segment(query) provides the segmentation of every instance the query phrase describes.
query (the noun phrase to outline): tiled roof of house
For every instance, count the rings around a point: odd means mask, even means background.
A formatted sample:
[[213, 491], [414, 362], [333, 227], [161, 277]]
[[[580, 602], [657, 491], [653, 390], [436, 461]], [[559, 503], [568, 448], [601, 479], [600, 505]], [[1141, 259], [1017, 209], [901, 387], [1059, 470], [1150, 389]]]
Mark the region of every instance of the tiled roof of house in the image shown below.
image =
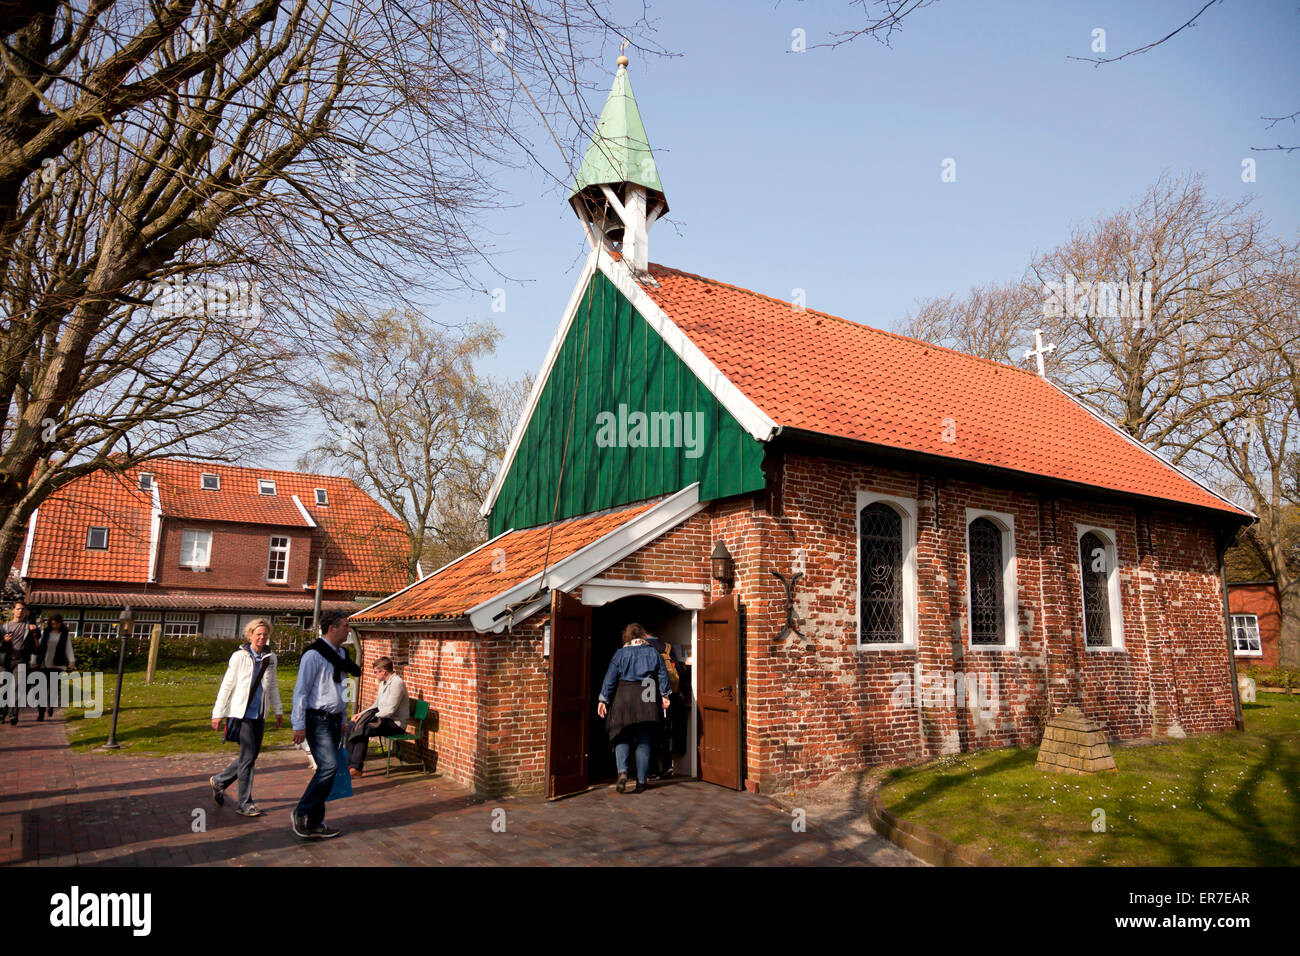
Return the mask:
[[1143, 446], [1124, 435], [1035, 373], [873, 328], [668, 267], [651, 264], [651, 274], [658, 284], [644, 287], [653, 300], [739, 390], [780, 426], [1019, 472], [1246, 516], [1245, 512], [1206, 490]]
[[514, 587], [599, 539], [652, 507], [658, 502], [647, 502], [616, 511], [577, 518], [555, 524], [552, 535], [550, 526], [540, 526], [506, 533], [383, 602], [351, 618], [353, 623], [451, 619], [464, 617], [470, 609]]
[[[309, 592], [304, 596], [246, 595], [208, 591], [198, 592], [155, 592], [141, 591], [117, 592], [51, 590], [36, 590], [26, 597], [29, 602], [47, 609], [59, 607], [123, 607], [130, 604], [134, 609], [177, 609], [278, 611], [284, 613], [313, 611], [315, 597]], [[349, 612], [356, 610], [359, 605], [350, 601], [322, 600], [322, 611], [338, 610]]]
[[[26, 578], [52, 581], [144, 583], [148, 580], [152, 494], [138, 489], [140, 473], [153, 473], [164, 518], [302, 527], [309, 524], [291, 497], [296, 495], [315, 524], [309, 567], [314, 581], [317, 557], [325, 557], [323, 588], [374, 594], [391, 592], [406, 585], [407, 536], [400, 522], [348, 478], [163, 458], [119, 473], [102, 471], [77, 479], [43, 502], [38, 512]], [[110, 527], [108, 551], [86, 550], [87, 528], [93, 525]], [[200, 478], [204, 473], [220, 475], [220, 490], [203, 491]], [[275, 481], [275, 495], [259, 495], [259, 478]], [[316, 488], [325, 490], [326, 504], [316, 504]]]

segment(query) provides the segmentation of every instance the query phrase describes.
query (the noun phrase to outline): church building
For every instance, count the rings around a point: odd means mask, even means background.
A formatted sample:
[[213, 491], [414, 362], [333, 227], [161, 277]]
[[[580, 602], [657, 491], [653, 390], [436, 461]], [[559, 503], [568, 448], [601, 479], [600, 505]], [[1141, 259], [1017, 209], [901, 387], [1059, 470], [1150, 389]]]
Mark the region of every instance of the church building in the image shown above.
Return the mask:
[[[570, 200], [592, 247], [484, 508], [493, 535], [486, 544], [352, 617], [368, 660], [390, 655], [413, 697], [428, 700], [434, 717], [422, 750], [436, 769], [483, 792], [575, 793], [613, 778], [613, 759], [595, 699], [624, 625], [635, 620], [676, 648], [687, 709], [671, 735], [677, 775], [762, 792], [817, 783], [840, 771], [989, 747], [1038, 745], [1046, 720], [1073, 704], [1115, 740], [1223, 731], [1240, 724], [1221, 556], [1249, 515], [1107, 422], [1041, 374], [937, 347], [648, 260], [648, 234], [669, 207], [622, 58]], [[375, 692], [367, 668], [362, 699]]]

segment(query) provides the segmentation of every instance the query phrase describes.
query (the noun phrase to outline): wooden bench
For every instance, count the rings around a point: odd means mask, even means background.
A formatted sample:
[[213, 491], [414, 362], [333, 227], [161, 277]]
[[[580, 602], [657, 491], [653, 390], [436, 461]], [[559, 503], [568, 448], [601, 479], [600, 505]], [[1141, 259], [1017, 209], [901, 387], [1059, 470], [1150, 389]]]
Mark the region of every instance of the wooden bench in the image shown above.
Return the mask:
[[[411, 701], [412, 708], [408, 721], [416, 724], [415, 732], [392, 735], [387, 735], [380, 737], [381, 747], [384, 751], [386, 758], [385, 776], [389, 776], [391, 765], [391, 758], [400, 741], [423, 741], [424, 727], [429, 715], [429, 702], [424, 700]], [[422, 755], [419, 762], [423, 771], [428, 772]], [[403, 763], [401, 752], [397, 750], [399, 761], [399, 770]], [[383, 744], [387, 740], [387, 747]]]

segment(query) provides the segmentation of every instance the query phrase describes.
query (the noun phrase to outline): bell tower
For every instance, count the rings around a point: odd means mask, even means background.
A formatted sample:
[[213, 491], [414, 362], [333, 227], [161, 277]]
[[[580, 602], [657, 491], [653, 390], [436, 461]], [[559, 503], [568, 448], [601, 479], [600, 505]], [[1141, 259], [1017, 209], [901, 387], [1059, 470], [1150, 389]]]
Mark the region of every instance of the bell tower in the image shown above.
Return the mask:
[[616, 75], [576, 179], [569, 201], [583, 224], [592, 247], [618, 251], [636, 275], [643, 275], [648, 269], [648, 232], [656, 220], [669, 209], [627, 72], [628, 57], [619, 55]]

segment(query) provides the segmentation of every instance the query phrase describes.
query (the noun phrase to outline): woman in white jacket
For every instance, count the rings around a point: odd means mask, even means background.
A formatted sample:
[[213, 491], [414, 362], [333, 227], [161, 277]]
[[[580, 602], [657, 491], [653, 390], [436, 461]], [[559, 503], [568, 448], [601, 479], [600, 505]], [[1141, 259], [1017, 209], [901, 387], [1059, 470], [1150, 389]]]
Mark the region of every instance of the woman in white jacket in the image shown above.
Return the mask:
[[[271, 631], [270, 621], [259, 618], [248, 623], [243, 632], [247, 640], [230, 658], [212, 713], [212, 728], [217, 729], [223, 719], [240, 721], [238, 735], [239, 753], [226, 768], [210, 779], [213, 800], [220, 807], [224, 802], [224, 790], [237, 779], [239, 800], [235, 812], [252, 818], [263, 814], [252, 801], [252, 786], [255, 762], [260, 752], [266, 716], [272, 708], [279, 728], [282, 722], [282, 708], [274, 653], [267, 648]], [[253, 687], [259, 672], [262, 676]]]

